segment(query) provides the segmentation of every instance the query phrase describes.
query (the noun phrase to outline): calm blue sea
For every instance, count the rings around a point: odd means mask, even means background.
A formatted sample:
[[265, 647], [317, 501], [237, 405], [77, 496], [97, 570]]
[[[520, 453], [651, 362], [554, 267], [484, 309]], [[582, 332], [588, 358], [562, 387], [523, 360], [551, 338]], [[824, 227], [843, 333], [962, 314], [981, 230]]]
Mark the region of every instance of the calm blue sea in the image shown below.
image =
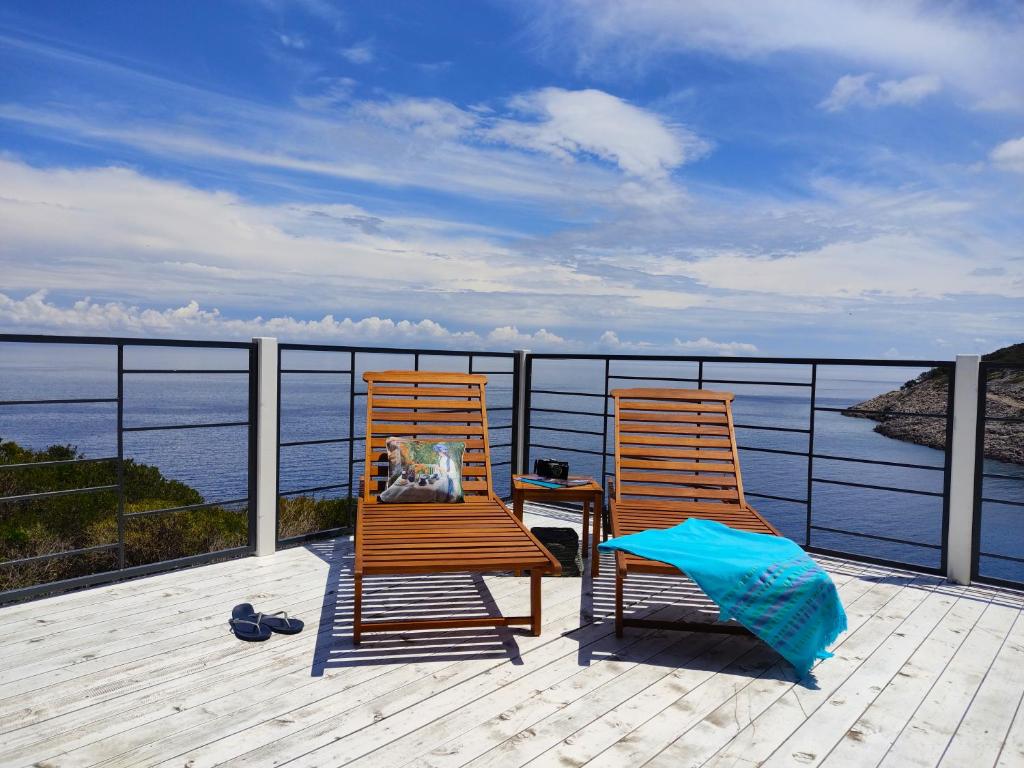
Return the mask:
[[[873, 432], [873, 422], [819, 410], [815, 415], [815, 453], [916, 464], [937, 469], [914, 469], [815, 459], [812, 491], [811, 544], [934, 567], [939, 561], [939, 550], [860, 538], [837, 530], [867, 533], [932, 545], [941, 544], [942, 499], [934, 496], [838, 486], [823, 481], [830, 479], [941, 493], [943, 452], [887, 438]], [[807, 509], [803, 503], [762, 498], [755, 493], [803, 501], [807, 495], [807, 458], [757, 450], [807, 451], [808, 434], [755, 428], [807, 429], [810, 415], [809, 366], [711, 363], [704, 364], [706, 387], [734, 390], [738, 430], [748, 500], [792, 538], [804, 544], [807, 537]], [[547, 455], [569, 460], [573, 472], [597, 476], [602, 470], [600, 457], [577, 451], [601, 451], [603, 429], [604, 362], [536, 360], [533, 376], [533, 389], [586, 394], [533, 394], [531, 459]], [[247, 496], [246, 427], [221, 428], [125, 433], [125, 454], [198, 489], [209, 502]], [[125, 379], [125, 427], [239, 421], [247, 419], [247, 377], [242, 374], [128, 374]], [[116, 393], [116, 363], [112, 349], [7, 347], [0, 358], [0, 400], [113, 397]], [[55, 443], [76, 445], [87, 457], [116, 454], [116, 409], [113, 403], [24, 406], [0, 406], [0, 438], [38, 449]], [[349, 437], [349, 377], [348, 373], [283, 373], [281, 393], [281, 440], [285, 442]], [[843, 408], [888, 390], [919, 374], [919, 369], [819, 366], [817, 406]], [[281, 448], [281, 491], [349, 482], [349, 443]], [[245, 352], [206, 350], [188, 352], [127, 348], [124, 361], [127, 369], [158, 368], [245, 369]], [[1024, 557], [1024, 509], [986, 502], [982, 518], [982, 552]], [[493, 445], [511, 443], [511, 360], [500, 358], [476, 358], [473, 370], [488, 372]], [[613, 378], [610, 386], [694, 386], [670, 379], [697, 378], [696, 363], [611, 362], [612, 376], [666, 376], [663, 382]], [[1013, 480], [986, 479], [985, 497], [1024, 501], [1024, 467], [988, 461], [985, 471], [1013, 476]], [[348, 370], [349, 354], [285, 352], [284, 368]], [[357, 359], [356, 392], [363, 390], [360, 374], [364, 370], [413, 366], [412, 356], [362, 355]], [[1024, 565], [983, 556], [980, 569], [984, 575], [1024, 580]], [[421, 368], [466, 371], [467, 359], [421, 357]], [[494, 468], [499, 492], [507, 492], [509, 465]], [[362, 402], [357, 397], [353, 435], [363, 435]], [[509, 461], [510, 447], [495, 447], [494, 462]], [[362, 443], [354, 443], [358, 478]]]

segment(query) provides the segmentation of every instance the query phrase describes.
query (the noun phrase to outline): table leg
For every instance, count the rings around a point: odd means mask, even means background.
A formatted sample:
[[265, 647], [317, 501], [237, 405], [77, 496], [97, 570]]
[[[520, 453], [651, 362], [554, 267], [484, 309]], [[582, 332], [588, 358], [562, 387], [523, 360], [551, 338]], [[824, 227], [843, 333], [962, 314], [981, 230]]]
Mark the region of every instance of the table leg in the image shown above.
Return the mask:
[[600, 554], [598, 549], [598, 545], [601, 539], [601, 521], [603, 513], [603, 495], [598, 493], [595, 502], [595, 508], [593, 518], [592, 547], [591, 562], [591, 579], [599, 575]]
[[582, 555], [585, 559], [589, 557], [588, 533], [590, 520], [590, 501], [583, 501], [582, 506]]

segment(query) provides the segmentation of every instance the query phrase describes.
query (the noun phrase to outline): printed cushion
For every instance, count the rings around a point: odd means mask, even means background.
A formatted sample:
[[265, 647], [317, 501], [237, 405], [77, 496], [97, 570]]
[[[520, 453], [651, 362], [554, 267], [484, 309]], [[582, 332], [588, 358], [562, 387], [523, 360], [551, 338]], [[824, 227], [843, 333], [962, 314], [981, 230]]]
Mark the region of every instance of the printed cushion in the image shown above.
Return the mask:
[[464, 498], [462, 483], [462, 461], [465, 448], [465, 442], [449, 441], [422, 441], [403, 438], [389, 437], [386, 442], [389, 464], [389, 477], [386, 488], [379, 496], [379, 501], [387, 503], [449, 503], [462, 502]]

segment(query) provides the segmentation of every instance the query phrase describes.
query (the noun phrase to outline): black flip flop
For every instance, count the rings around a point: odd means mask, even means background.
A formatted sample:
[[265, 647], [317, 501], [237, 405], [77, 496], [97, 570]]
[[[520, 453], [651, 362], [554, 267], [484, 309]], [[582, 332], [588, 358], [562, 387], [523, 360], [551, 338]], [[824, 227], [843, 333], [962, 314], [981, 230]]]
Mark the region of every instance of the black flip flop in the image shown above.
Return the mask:
[[271, 614], [260, 614], [260, 625], [269, 627], [274, 632], [290, 635], [300, 633], [304, 627], [304, 622], [299, 619], [289, 617], [285, 611], [281, 611]]
[[243, 640], [251, 642], [258, 642], [268, 640], [272, 633], [270, 628], [262, 624], [254, 616], [254, 619], [238, 618], [230, 618], [229, 623], [236, 637]]
[[257, 622], [260, 626], [281, 634], [297, 634], [303, 630], [305, 624], [302, 620], [288, 617], [287, 613], [282, 611], [271, 614], [258, 613], [251, 604], [243, 603], [235, 607], [232, 614], [234, 618]]

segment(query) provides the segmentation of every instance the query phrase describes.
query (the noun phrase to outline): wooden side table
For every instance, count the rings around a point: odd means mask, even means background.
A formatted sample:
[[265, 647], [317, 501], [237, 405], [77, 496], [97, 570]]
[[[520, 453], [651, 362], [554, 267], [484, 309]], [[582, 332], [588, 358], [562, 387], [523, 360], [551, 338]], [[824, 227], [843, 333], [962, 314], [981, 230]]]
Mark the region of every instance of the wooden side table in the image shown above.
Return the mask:
[[[603, 490], [600, 484], [591, 478], [573, 478], [589, 480], [587, 484], [569, 487], [549, 488], [524, 482], [521, 475], [512, 475], [513, 495], [513, 510], [519, 521], [523, 520], [524, 502], [535, 501], [551, 503], [572, 502], [582, 502], [582, 555], [591, 560], [591, 579], [599, 574], [599, 559], [598, 546], [600, 539], [601, 522], [603, 507]], [[588, 529], [590, 525], [591, 513], [593, 513], [593, 533], [588, 537]]]

